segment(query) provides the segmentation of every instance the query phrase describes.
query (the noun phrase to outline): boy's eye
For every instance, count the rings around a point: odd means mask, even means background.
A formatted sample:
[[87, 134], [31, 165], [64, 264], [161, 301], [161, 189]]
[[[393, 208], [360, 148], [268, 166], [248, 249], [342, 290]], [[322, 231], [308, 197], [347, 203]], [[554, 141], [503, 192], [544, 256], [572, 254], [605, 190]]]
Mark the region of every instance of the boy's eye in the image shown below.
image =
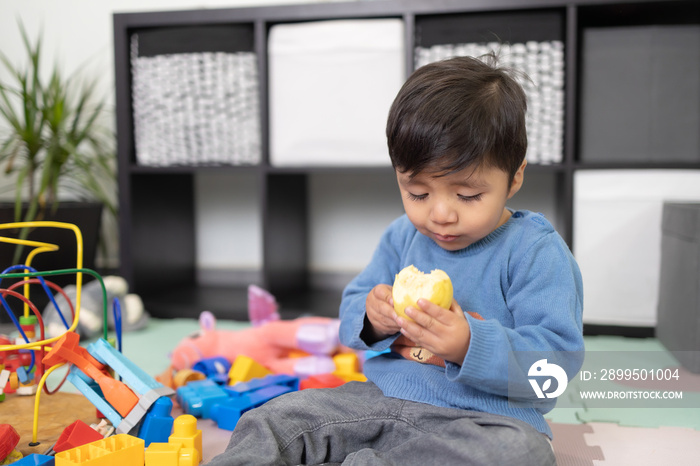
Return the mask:
[[469, 196], [459, 195], [458, 196], [460, 200], [467, 202], [479, 201], [481, 198], [483, 193], [479, 193], [479, 194]]
[[407, 196], [410, 200], [417, 201], [425, 200], [426, 199], [428, 195], [427, 193], [423, 194], [415, 194], [408, 192], [407, 191]]

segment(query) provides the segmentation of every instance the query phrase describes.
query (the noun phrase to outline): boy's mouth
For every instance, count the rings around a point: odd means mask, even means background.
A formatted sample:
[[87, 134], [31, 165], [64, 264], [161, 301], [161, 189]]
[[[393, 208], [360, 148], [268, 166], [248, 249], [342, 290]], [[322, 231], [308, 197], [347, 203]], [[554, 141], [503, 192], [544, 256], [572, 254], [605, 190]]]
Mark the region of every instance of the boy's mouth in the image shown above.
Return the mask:
[[458, 237], [459, 236], [453, 235], [442, 235], [435, 233], [433, 233], [435, 239], [442, 242], [451, 242], [457, 239]]

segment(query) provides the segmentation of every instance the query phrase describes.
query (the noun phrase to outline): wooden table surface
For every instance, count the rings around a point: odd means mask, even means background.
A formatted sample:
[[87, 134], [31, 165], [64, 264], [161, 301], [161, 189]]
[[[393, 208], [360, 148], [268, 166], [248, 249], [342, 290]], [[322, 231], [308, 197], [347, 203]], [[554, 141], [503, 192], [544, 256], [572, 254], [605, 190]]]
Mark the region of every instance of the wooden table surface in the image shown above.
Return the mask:
[[20, 441], [16, 448], [25, 456], [32, 453], [44, 453], [52, 446], [66, 427], [78, 419], [89, 425], [99, 422], [96, 409], [84, 396], [79, 394], [59, 392], [53, 395], [41, 394], [40, 400], [37, 439], [40, 443], [36, 446], [29, 445], [32, 440], [32, 430], [35, 396], [21, 396], [14, 394], [6, 394], [5, 401], [0, 402], [0, 423], [12, 425], [20, 436]]

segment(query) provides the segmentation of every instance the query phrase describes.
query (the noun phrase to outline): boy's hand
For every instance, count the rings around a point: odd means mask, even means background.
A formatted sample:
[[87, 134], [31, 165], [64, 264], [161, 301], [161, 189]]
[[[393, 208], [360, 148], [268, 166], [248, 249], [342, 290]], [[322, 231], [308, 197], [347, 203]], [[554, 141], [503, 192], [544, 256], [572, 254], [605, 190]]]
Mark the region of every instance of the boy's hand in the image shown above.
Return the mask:
[[365, 341], [371, 340], [375, 342], [399, 332], [400, 328], [395, 319], [396, 315], [393, 305], [392, 292], [392, 286], [385, 284], [378, 284], [369, 293], [366, 299], [366, 315], [367, 319], [371, 325], [371, 333], [366, 333]]
[[436, 305], [425, 299], [419, 299], [418, 303], [419, 309], [412, 307], [406, 308], [406, 313], [413, 321], [400, 317], [395, 316], [396, 323], [400, 326], [401, 333], [418, 345], [423, 347], [445, 360], [461, 365], [467, 353], [471, 336], [469, 324], [459, 304], [455, 300], [449, 310]]

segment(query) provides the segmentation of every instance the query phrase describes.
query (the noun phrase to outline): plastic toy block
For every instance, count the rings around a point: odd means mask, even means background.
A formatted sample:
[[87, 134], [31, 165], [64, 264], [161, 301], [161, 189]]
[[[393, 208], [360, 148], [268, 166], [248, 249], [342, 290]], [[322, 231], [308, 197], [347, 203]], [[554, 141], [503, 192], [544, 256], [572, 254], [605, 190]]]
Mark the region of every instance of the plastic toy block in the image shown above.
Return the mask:
[[206, 378], [206, 376], [204, 373], [191, 369], [184, 369], [177, 372], [173, 378], [173, 385], [178, 388], [196, 380], [202, 380]]
[[200, 460], [198, 452], [193, 448], [185, 448], [179, 443], [153, 443], [145, 450], [145, 466], [195, 466], [199, 464]]
[[[100, 339], [87, 346], [88, 351], [99, 361], [115, 370], [137, 395], [143, 395], [152, 390], [157, 390], [163, 388], [163, 385], [158, 382], [152, 377], [119, 352], [104, 339]], [[168, 393], [163, 395], [172, 394], [172, 390]]]
[[209, 358], [203, 359], [194, 364], [192, 368], [193, 370], [201, 372], [208, 378], [212, 377], [219, 374], [227, 374], [230, 370], [232, 365], [225, 357], [213, 357]]
[[291, 387], [284, 385], [270, 385], [265, 387], [229, 398], [227, 401], [215, 405], [212, 409], [212, 418], [220, 429], [233, 430], [240, 418], [244, 413], [265, 403], [273, 398], [292, 391]]
[[272, 374], [272, 372], [251, 358], [240, 354], [235, 360], [229, 373], [229, 385], [234, 385], [235, 383], [248, 381], [254, 378], [260, 378]]
[[263, 388], [274, 385], [288, 386], [293, 391], [297, 391], [299, 388], [299, 378], [297, 377], [284, 374], [277, 374], [273, 375], [269, 375], [265, 377], [252, 379], [246, 382], [240, 382], [232, 386], [223, 387], [224, 389], [230, 396], [235, 397]]
[[103, 438], [101, 434], [80, 420], [77, 420], [63, 430], [53, 448], [55, 452], [61, 452], [87, 444], [96, 441], [100, 440]]
[[12, 452], [19, 442], [20, 437], [16, 430], [12, 426], [8, 424], [0, 424], [0, 463]]
[[300, 382], [300, 388], [301, 390], [313, 388], [332, 388], [345, 384], [345, 380], [333, 374], [319, 374], [310, 376], [306, 379]]
[[[155, 401], [161, 397], [175, 394], [172, 389], [162, 385], [117, 351], [104, 339], [97, 340], [85, 349], [78, 346], [79, 337], [72, 331], [62, 337], [44, 359], [45, 364], [51, 365], [65, 361], [72, 363], [67, 379], [96, 407], [98, 411], [114, 425], [118, 433], [135, 433], [140, 422]], [[121, 376], [122, 381], [116, 380], [106, 373], [108, 366]]]
[[99, 388], [96, 383], [88, 378], [75, 366], [71, 366], [66, 379], [75, 386], [114, 426], [119, 425], [123, 419], [121, 415], [103, 398]]
[[333, 356], [333, 361], [335, 365], [337, 372], [344, 373], [355, 373], [360, 372], [360, 362], [357, 354], [353, 353], [341, 353]]
[[166, 442], [172, 431], [174, 419], [171, 414], [173, 403], [168, 397], [161, 397], [152, 405], [142, 422], [138, 433], [138, 437], [144, 440], [147, 447], [154, 442]]
[[216, 404], [225, 401], [228, 397], [227, 393], [218, 385], [213, 381], [209, 379], [192, 382], [185, 386], [177, 389], [177, 399], [184, 412], [188, 414], [206, 419], [210, 418], [210, 409]]
[[103, 396], [121, 416], [126, 416], [138, 404], [139, 398], [123, 383], [113, 378], [106, 372], [104, 365], [91, 356], [88, 351], [79, 346], [79, 335], [73, 332], [67, 332], [55, 344], [52, 349], [43, 359], [44, 364], [51, 366], [64, 362], [69, 362], [79, 369], [98, 384]]
[[179, 466], [179, 452], [181, 448], [181, 444], [173, 444], [161, 442], [153, 442], [145, 449], [145, 466]]
[[29, 454], [23, 458], [11, 464], [14, 466], [55, 466], [55, 460], [53, 456], [44, 455], [40, 454]]
[[229, 378], [228, 373], [224, 373], [226, 374], [218, 374], [212, 375], [212, 376], [208, 378], [213, 381], [219, 385], [225, 386], [229, 383]]
[[161, 384], [118, 351], [104, 339], [100, 339], [88, 345], [88, 351], [98, 360], [115, 370], [128, 385], [138, 396], [138, 404], [119, 424], [113, 423], [117, 427], [117, 432], [134, 434], [138, 425], [153, 404], [161, 397], [173, 395], [174, 390]]
[[114, 466], [137, 465], [144, 464], [144, 455], [145, 447], [142, 439], [125, 434], [119, 434], [75, 448], [55, 454], [55, 466], [71, 466], [75, 465], [94, 466]]
[[177, 417], [174, 422], [173, 429], [173, 434], [168, 438], [168, 443], [173, 444], [181, 444], [183, 448], [195, 450], [197, 455], [195, 464], [198, 464], [202, 457], [202, 431], [197, 428], [197, 421], [195, 417], [191, 415], [185, 414]]

